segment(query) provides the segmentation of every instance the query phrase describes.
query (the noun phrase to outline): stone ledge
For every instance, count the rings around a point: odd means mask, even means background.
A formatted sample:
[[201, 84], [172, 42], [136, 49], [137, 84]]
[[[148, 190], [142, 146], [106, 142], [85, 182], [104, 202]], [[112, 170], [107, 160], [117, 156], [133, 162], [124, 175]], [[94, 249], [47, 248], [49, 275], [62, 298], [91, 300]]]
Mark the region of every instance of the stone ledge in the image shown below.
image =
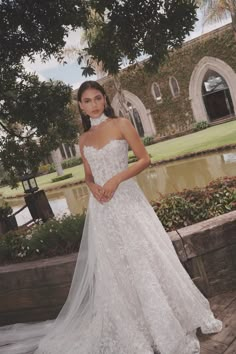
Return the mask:
[[188, 226], [189, 227], [182, 228], [177, 231], [179, 235], [183, 242], [185, 252], [188, 259], [205, 254], [218, 249], [234, 244], [236, 245], [236, 211], [234, 211], [229, 213], [216, 217], [203, 221], [199, 223]]

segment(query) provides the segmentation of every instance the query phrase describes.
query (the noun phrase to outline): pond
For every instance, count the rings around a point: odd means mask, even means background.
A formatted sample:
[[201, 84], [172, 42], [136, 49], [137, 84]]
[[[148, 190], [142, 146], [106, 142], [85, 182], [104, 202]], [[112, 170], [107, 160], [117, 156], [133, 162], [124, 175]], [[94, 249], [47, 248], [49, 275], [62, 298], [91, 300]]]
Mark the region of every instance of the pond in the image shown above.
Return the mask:
[[[236, 175], [236, 149], [226, 153], [216, 153], [179, 161], [173, 162], [158, 166], [150, 167], [137, 176], [136, 179], [149, 201], [158, 199], [162, 196], [171, 192], [175, 192], [196, 187], [204, 187], [211, 181], [219, 177]], [[80, 213], [87, 207], [88, 197], [88, 188], [84, 183], [78, 185], [58, 190], [54, 192], [47, 192], [48, 199], [55, 215], [59, 216], [70, 213], [75, 214]], [[27, 208], [16, 217], [19, 226], [32, 218]], [[18, 210], [25, 203], [23, 198], [16, 201], [9, 201], [14, 211]]]

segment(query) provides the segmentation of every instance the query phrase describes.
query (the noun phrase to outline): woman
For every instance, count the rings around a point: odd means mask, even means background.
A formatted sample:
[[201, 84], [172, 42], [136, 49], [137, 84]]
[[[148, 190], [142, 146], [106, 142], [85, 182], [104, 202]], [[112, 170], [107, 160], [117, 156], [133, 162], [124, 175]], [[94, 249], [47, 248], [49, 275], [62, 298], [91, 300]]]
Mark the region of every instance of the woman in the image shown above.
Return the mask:
[[[136, 131], [127, 118], [116, 118], [103, 88], [97, 82], [87, 81], [82, 84], [78, 91], [78, 99], [85, 132], [80, 138], [80, 148], [84, 166], [86, 183], [91, 191], [84, 230], [76, 266], [68, 298], [59, 315], [53, 323], [49, 322], [31, 326], [28, 331], [30, 344], [36, 354], [151, 354], [200, 354], [200, 347], [196, 335], [196, 329], [200, 327], [203, 333], [219, 332], [223, 324], [213, 316], [207, 300], [195, 286], [181, 264], [170, 240], [155, 213], [137, 184], [132, 178], [147, 167], [150, 163], [149, 157]], [[128, 144], [139, 160], [128, 167]], [[17, 349], [10, 352], [16, 354], [27, 353]], [[45, 335], [38, 343], [33, 337]], [[25, 344], [24, 350], [31, 348]]]

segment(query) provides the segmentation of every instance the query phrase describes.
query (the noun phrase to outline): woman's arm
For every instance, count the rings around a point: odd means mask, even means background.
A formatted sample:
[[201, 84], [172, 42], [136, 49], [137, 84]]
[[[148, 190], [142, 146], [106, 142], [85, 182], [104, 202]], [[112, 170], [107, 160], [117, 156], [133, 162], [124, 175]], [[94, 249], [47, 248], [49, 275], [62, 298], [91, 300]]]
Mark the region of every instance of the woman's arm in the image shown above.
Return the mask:
[[135, 128], [133, 126], [129, 119], [125, 118], [119, 118], [118, 124], [123, 137], [126, 139], [129, 145], [138, 159], [139, 160], [127, 169], [121, 172], [115, 176], [118, 182], [119, 183], [130, 178], [135, 176], [150, 165], [151, 161], [147, 151]]
[[104, 202], [104, 198], [102, 192], [102, 187], [97, 184], [94, 182], [94, 178], [89, 164], [87, 160], [84, 155], [83, 151], [84, 141], [84, 136], [82, 136], [79, 141], [79, 145], [80, 149], [81, 157], [83, 161], [84, 170], [85, 174], [85, 181], [90, 190], [95, 198], [100, 202]]
[[91, 184], [94, 184], [94, 178], [92, 174], [92, 172], [87, 160], [84, 155], [83, 150], [84, 142], [84, 138], [82, 135], [79, 140], [79, 144], [81, 156], [83, 163], [85, 175], [85, 181], [89, 188], [90, 188]]
[[123, 138], [127, 141], [134, 153], [139, 160], [132, 165], [127, 168], [127, 169], [122, 171], [114, 176], [103, 185], [103, 194], [107, 201], [109, 201], [118, 187], [120, 183], [130, 178], [135, 176], [143, 170], [150, 165], [150, 158], [136, 130], [128, 119], [124, 118], [117, 118], [117, 124], [121, 133]]

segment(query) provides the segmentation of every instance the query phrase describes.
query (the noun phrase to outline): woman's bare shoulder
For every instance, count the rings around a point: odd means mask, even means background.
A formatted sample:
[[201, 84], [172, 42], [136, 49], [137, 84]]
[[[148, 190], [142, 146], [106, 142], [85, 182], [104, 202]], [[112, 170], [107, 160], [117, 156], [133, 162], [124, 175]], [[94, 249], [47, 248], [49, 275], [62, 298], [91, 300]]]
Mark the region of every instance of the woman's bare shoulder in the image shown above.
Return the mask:
[[124, 126], [129, 125], [130, 123], [129, 119], [124, 117], [117, 117], [115, 120], [116, 124], [121, 127]]
[[79, 144], [80, 148], [82, 148], [86, 142], [88, 134], [88, 132], [85, 132], [81, 134], [79, 138]]
[[128, 118], [123, 117], [119, 117], [116, 119], [116, 123], [120, 130], [123, 131], [123, 129], [129, 129], [130, 126], [132, 126], [132, 124]]

